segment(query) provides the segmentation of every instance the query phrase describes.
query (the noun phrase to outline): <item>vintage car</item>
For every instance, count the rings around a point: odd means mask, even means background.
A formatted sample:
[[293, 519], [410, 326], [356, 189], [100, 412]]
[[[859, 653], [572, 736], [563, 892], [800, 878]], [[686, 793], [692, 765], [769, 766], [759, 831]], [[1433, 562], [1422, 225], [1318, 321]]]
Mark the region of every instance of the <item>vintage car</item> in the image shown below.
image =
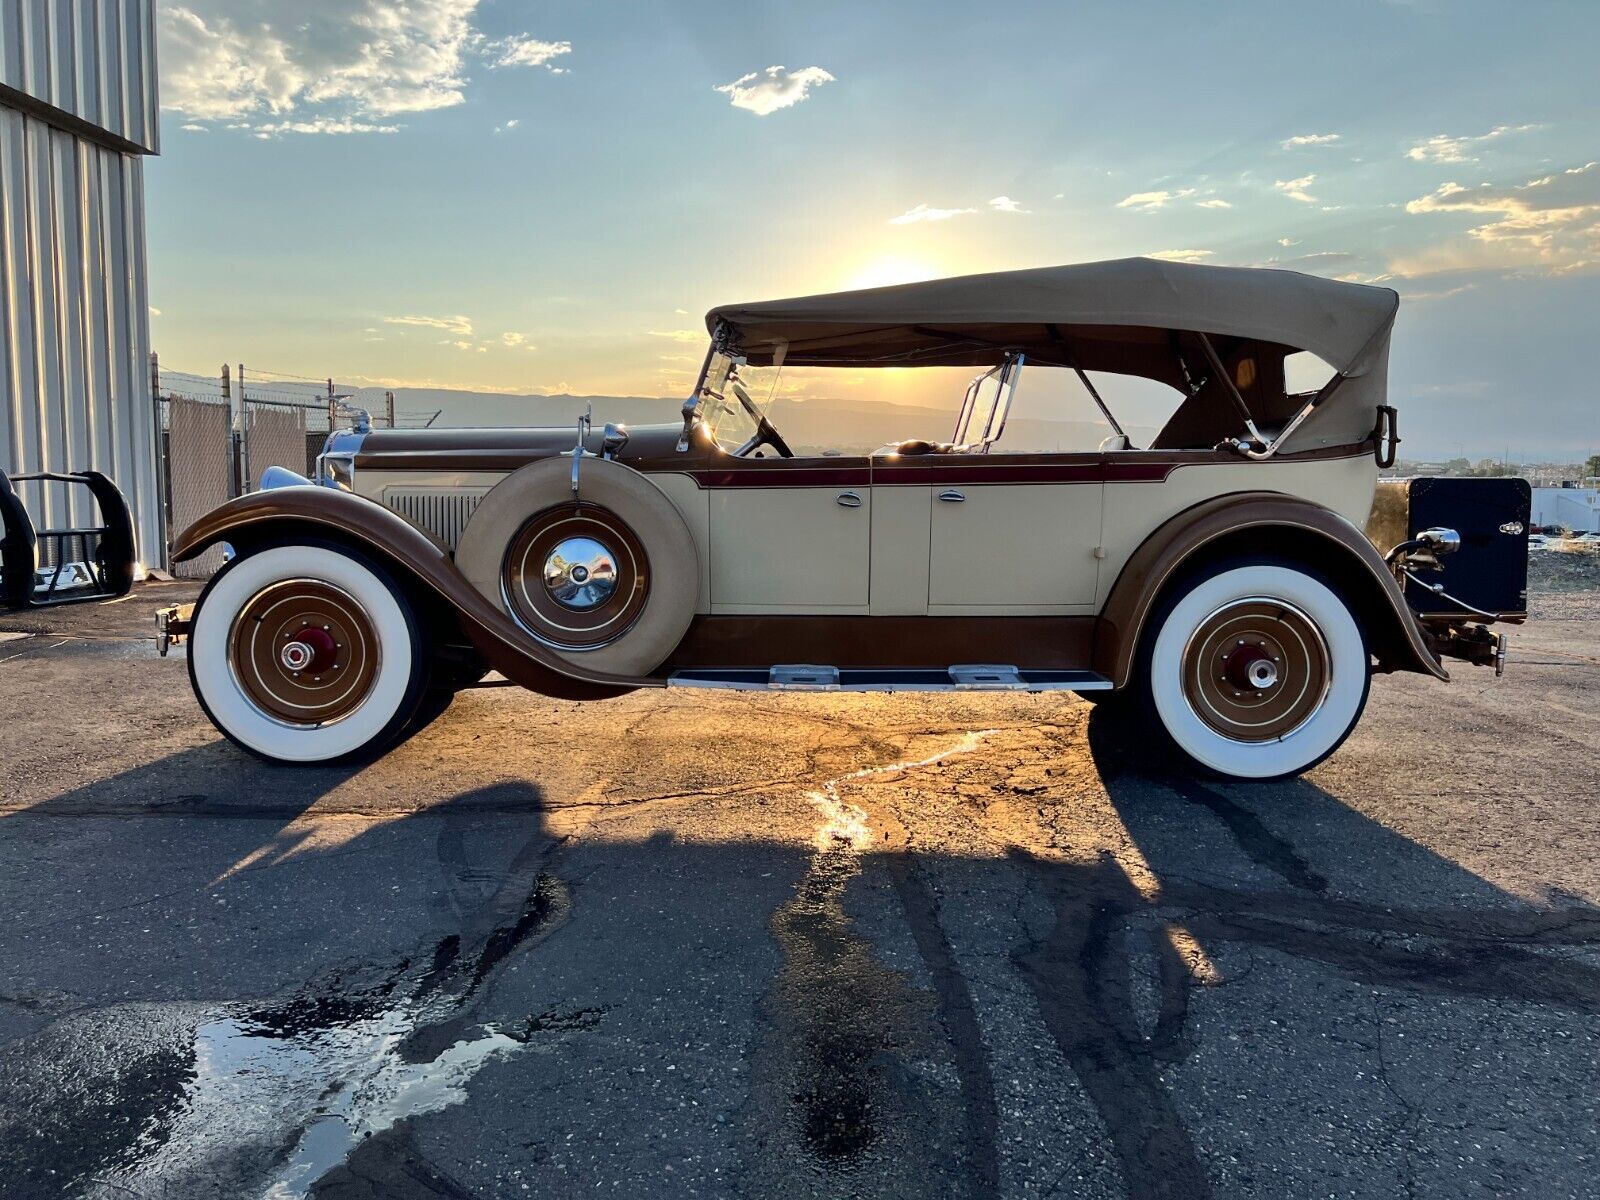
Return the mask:
[[[1151, 729], [1185, 765], [1233, 778], [1268, 779], [1302, 772], [1339, 747], [1363, 711], [1373, 671], [1447, 675], [1442, 657], [1502, 664], [1505, 638], [1484, 626], [1525, 617], [1526, 513], [1511, 495], [1463, 508], [1473, 528], [1415, 527], [1406, 486], [1375, 493], [1398, 439], [1385, 385], [1396, 293], [1279, 270], [1233, 269], [1135, 259], [981, 275], [713, 309], [706, 318], [711, 345], [680, 420], [652, 426], [555, 429], [341, 430], [328, 439], [315, 482], [276, 470], [261, 491], [224, 504], [175, 539], [177, 561], [224, 542], [232, 556], [192, 609], [165, 614], [163, 641], [186, 637], [193, 690], [215, 726], [240, 747], [271, 760], [312, 764], [375, 752], [402, 736], [442, 698], [491, 674], [555, 698], [602, 699], [645, 687], [861, 691], [1071, 690]], [[794, 453], [767, 413], [779, 371], [952, 368], [981, 372], [967, 387], [948, 442], [903, 440], [869, 453]], [[1007, 452], [1002, 437], [1023, 370], [1083, 386], [1109, 436], [1075, 451]], [[1165, 386], [1176, 407], [1148, 445], [1135, 446], [1097, 387], [1118, 375]], [[1500, 537], [1495, 571], [1444, 571], [1446, 551]], [[1327, 382], [1307, 392], [1286, 385], [1286, 360], [1297, 354], [1325, 363]]]

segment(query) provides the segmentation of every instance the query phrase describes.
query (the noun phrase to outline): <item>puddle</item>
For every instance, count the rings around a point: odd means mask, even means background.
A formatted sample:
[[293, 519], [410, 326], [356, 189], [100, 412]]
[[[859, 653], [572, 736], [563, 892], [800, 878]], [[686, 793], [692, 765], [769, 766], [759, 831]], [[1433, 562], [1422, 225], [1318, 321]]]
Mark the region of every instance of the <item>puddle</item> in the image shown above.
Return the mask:
[[215, 1009], [193, 1030], [192, 1063], [181, 1097], [156, 1138], [134, 1148], [127, 1165], [105, 1166], [87, 1174], [85, 1196], [140, 1195], [259, 1196], [266, 1200], [288, 1200], [306, 1195], [317, 1179], [345, 1160], [361, 1142], [404, 1119], [438, 1112], [466, 1100], [466, 1083], [491, 1060], [524, 1050], [528, 1040], [485, 1025], [421, 1063], [406, 1061], [407, 1042], [433, 1022], [449, 1017], [458, 996], [419, 1001], [415, 987], [371, 1011], [309, 997], [272, 1010]]
[[[419, 963], [404, 962], [384, 976], [372, 971], [337, 974], [278, 1003], [130, 1006], [87, 1013], [45, 1033], [31, 1050], [41, 1060], [54, 1060], [63, 1085], [43, 1088], [14, 1123], [0, 1110], [0, 1146], [20, 1151], [22, 1174], [89, 1200], [115, 1196], [256, 1197], [277, 1200], [306, 1196], [322, 1176], [345, 1161], [359, 1145], [406, 1119], [436, 1113], [467, 1100], [467, 1085], [487, 1064], [524, 1051], [538, 1035], [594, 1028], [603, 1015], [599, 1010], [532, 1015], [505, 1028], [472, 1020], [476, 997], [497, 966], [564, 919], [569, 902], [564, 886], [541, 873], [504, 923], [463, 938], [451, 934]], [[73, 1101], [74, 1089], [113, 1093], [158, 1036], [161, 1053], [174, 1064], [165, 1084], [122, 1096], [115, 1109], [122, 1132], [100, 1146], [93, 1137], [106, 1116]], [[110, 1029], [123, 1030], [116, 1043], [103, 1040]], [[63, 1146], [83, 1149], [64, 1158]]]

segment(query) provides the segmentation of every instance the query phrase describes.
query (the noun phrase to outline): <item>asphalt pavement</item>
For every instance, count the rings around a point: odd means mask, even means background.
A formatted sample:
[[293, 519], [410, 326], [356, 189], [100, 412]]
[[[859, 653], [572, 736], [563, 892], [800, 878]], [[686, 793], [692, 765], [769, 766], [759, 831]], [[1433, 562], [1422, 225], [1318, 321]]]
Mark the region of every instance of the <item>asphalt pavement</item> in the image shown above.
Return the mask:
[[1450, 685], [1414, 676], [1379, 677], [1364, 720], [1347, 746], [1303, 780], [1246, 787], [1171, 776], [1137, 733], [1114, 729], [1075, 697], [648, 694], [574, 705], [508, 689], [468, 692], [406, 745], [360, 769], [272, 769], [224, 744], [191, 698], [182, 653], [159, 659], [149, 638], [151, 610], [193, 588], [148, 586], [124, 603], [1, 620], [0, 680], [0, 1196], [28, 1197], [1003, 1196], [1035, 1197], [1600, 1196], [1600, 592], [1539, 597], [1503, 679], [1460, 664]]

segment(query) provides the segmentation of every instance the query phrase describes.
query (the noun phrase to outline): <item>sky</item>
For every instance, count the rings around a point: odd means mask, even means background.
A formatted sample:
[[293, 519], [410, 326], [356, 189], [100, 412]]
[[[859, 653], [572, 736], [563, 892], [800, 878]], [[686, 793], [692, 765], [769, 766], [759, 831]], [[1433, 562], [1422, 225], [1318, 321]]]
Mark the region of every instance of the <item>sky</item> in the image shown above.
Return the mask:
[[[970, 2], [628, 3], [558, 0], [159, 0], [163, 154], [146, 165], [153, 342], [166, 365], [209, 374], [224, 361], [358, 384], [682, 397], [704, 354], [704, 310], [718, 303], [1140, 254], [1217, 264], [1275, 266], [1393, 287], [1403, 296], [1390, 377], [1409, 451], [1447, 456], [1571, 457], [1600, 450], [1600, 84], [1600, 4], [1589, 0], [1322, 0], [1318, 2]], [[926, 400], [904, 381], [867, 379], [849, 386], [882, 399]]]

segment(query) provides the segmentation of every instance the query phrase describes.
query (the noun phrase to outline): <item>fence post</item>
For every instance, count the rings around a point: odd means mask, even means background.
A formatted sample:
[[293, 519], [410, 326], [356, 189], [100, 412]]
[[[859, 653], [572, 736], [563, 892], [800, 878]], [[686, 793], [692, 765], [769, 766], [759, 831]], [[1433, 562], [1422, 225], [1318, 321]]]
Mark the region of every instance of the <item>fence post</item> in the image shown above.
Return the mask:
[[395, 396], [394, 391], [390, 390], [385, 393], [386, 397], [387, 411], [387, 419], [388, 429], [395, 429]]
[[170, 569], [170, 557], [171, 521], [167, 455], [163, 426], [159, 357], [157, 352], [153, 351], [149, 355], [150, 386], [157, 513], [160, 530], [159, 546], [145, 548], [146, 552], [156, 556], [158, 566], [165, 571]]
[[241, 363], [237, 365], [237, 416], [238, 432], [236, 438], [237, 451], [234, 464], [234, 495], [244, 495], [249, 489], [249, 464], [248, 419], [245, 364]]

